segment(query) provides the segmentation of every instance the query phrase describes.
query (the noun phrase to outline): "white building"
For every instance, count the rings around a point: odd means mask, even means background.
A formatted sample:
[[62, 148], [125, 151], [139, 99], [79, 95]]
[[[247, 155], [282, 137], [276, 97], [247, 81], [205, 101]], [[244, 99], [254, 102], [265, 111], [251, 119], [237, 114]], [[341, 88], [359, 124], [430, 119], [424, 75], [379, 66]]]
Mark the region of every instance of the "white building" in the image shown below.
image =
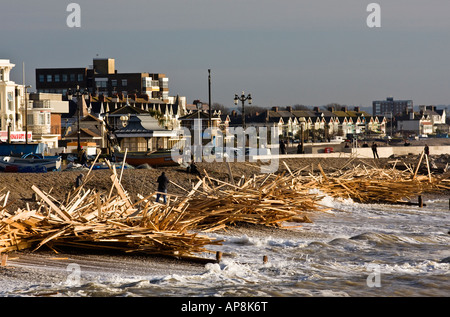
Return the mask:
[[62, 95], [50, 94], [31, 94], [26, 91], [25, 87], [10, 80], [10, 72], [16, 66], [6, 59], [0, 59], [0, 141], [5, 142], [26, 142], [25, 135], [28, 131], [28, 142], [34, 142], [45, 143], [50, 148], [58, 147], [58, 141], [61, 137], [61, 113], [68, 113], [68, 101], [62, 101]]
[[10, 80], [10, 72], [16, 66], [9, 61], [11, 60], [4, 59], [0, 59], [0, 140], [6, 142], [8, 139], [12, 141], [25, 141], [25, 133], [23, 130], [23, 112], [25, 108], [24, 91], [24, 86], [16, 84], [16, 83]]
[[62, 100], [62, 94], [36, 93], [32, 93], [28, 95], [27, 122], [27, 130], [32, 132], [33, 140], [37, 142], [47, 144], [49, 148], [58, 148], [61, 137], [61, 115], [69, 112], [69, 102]]

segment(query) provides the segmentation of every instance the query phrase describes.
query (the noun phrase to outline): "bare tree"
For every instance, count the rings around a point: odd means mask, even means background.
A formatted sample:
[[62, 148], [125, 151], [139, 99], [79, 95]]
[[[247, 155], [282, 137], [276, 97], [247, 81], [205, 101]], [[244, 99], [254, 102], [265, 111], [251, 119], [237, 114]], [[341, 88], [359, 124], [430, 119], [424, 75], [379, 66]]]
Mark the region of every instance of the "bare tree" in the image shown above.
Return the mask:
[[212, 109], [213, 111], [218, 110], [222, 111], [221, 112], [221, 114], [228, 115], [230, 113], [230, 109], [226, 107], [222, 104], [218, 103], [213, 103], [212, 105]]

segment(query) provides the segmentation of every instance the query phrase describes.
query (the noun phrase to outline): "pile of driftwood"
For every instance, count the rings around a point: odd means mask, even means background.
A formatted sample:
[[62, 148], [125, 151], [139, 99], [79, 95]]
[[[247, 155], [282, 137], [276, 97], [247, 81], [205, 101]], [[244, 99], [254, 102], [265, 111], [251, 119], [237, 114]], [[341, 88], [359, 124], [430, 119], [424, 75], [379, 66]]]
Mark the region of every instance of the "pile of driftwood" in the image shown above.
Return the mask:
[[270, 226], [283, 227], [283, 222], [311, 222], [306, 213], [316, 211], [325, 211], [330, 209], [320, 205], [323, 195], [312, 193], [307, 188], [303, 189], [294, 188], [295, 179], [300, 176], [292, 173], [277, 175], [273, 174], [254, 176], [246, 180], [243, 176], [237, 185], [209, 177], [205, 170], [206, 177], [200, 181], [201, 187], [196, 189], [197, 195], [190, 199], [185, 218], [196, 222], [195, 228], [204, 231], [211, 231], [223, 229], [230, 225], [242, 222]]
[[83, 184], [67, 195], [64, 201], [59, 201], [33, 184], [32, 188], [38, 201], [38, 207], [21, 209], [8, 211], [8, 193], [0, 193], [0, 252], [27, 249], [36, 250], [44, 246], [57, 251], [62, 247], [70, 247], [117, 250], [124, 252], [135, 252], [193, 259], [199, 254], [209, 252], [207, 246], [223, 242], [202, 233], [226, 228], [231, 225], [243, 222], [279, 227], [288, 222], [310, 222], [307, 213], [331, 209], [320, 204], [324, 194], [338, 198], [349, 198], [360, 203], [398, 203], [424, 192], [432, 190], [450, 189], [448, 174], [439, 177], [419, 175], [413, 170], [382, 169], [365, 165], [326, 174], [318, 164], [319, 173], [306, 172], [305, 168], [293, 171], [285, 163], [285, 171], [280, 174], [255, 175], [247, 179], [243, 176], [236, 184], [233, 178], [228, 182], [211, 177], [206, 173], [192, 188], [183, 188], [179, 185], [171, 183], [185, 191], [185, 195], [169, 195], [169, 202], [165, 204], [155, 203], [156, 192], [133, 201], [121, 183], [123, 169], [119, 172], [112, 165], [111, 186], [110, 192], [102, 193], [88, 187], [90, 170]]
[[335, 198], [347, 199], [348, 198], [360, 203], [377, 203], [396, 204], [409, 203], [414, 198], [423, 193], [438, 192], [450, 189], [450, 173], [446, 173], [438, 176], [433, 176], [428, 168], [428, 175], [418, 175], [419, 162], [415, 170], [410, 167], [406, 170], [401, 171], [395, 168], [395, 163], [392, 168], [388, 169], [360, 164], [344, 171], [341, 169], [335, 172], [326, 175], [319, 164], [320, 175], [316, 175], [310, 174], [298, 180], [297, 187], [302, 189], [306, 188], [317, 189], [325, 194]]
[[187, 193], [183, 196], [170, 195], [169, 204], [156, 203], [154, 199], [156, 192], [146, 197], [140, 196], [140, 200], [133, 202], [121, 184], [121, 175], [112, 166], [111, 189], [108, 193], [102, 193], [86, 188], [89, 181], [89, 172], [84, 183], [66, 196], [64, 201], [57, 200], [34, 185], [32, 187], [38, 201], [39, 208], [33, 209], [29, 207], [11, 212], [6, 209], [8, 193], [2, 196], [0, 211], [0, 253], [16, 250], [29, 249], [36, 250], [45, 246], [57, 252], [63, 247], [89, 248], [162, 255], [188, 259], [195, 259], [196, 254], [208, 252], [206, 245], [219, 244], [223, 242], [200, 233], [204, 231], [213, 231], [238, 222], [247, 222], [279, 227], [283, 221], [304, 222], [309, 220], [303, 212], [323, 208], [315, 202], [321, 199], [316, 195], [308, 195], [305, 191], [301, 194], [292, 187], [293, 175], [256, 177], [236, 185], [207, 177], [198, 180], [197, 184], [191, 189], [184, 189]]

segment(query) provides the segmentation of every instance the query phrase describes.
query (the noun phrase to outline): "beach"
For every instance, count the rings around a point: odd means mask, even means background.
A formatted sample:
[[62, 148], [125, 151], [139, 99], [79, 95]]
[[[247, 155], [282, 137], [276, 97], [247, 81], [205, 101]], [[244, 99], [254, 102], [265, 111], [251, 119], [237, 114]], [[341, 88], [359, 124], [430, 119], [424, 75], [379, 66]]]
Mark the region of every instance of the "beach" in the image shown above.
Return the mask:
[[[62, 250], [58, 253], [42, 248], [34, 253], [29, 250], [12, 252], [8, 256], [8, 265], [0, 268], [1, 296], [76, 296], [276, 296], [354, 296], [376, 294], [386, 295], [390, 292], [374, 293], [364, 285], [367, 273], [362, 262], [374, 261], [382, 264], [386, 261], [386, 270], [392, 270], [406, 261], [413, 273], [430, 275], [433, 266], [439, 273], [428, 282], [439, 286], [431, 291], [411, 290], [402, 286], [408, 294], [430, 296], [448, 294], [448, 289], [441, 285], [448, 277], [448, 263], [439, 263], [449, 255], [444, 246], [450, 242], [447, 228], [449, 224], [447, 195], [426, 195], [426, 201], [437, 213], [421, 210], [416, 207], [401, 207], [401, 212], [394, 215], [392, 206], [378, 205], [370, 206], [326, 198], [323, 203], [331, 206], [331, 213], [317, 212], [307, 213], [313, 223], [284, 229], [245, 224], [239, 224], [209, 235], [225, 241], [222, 246], [212, 246], [211, 251], [223, 251], [223, 258], [220, 263], [216, 263], [214, 253], [205, 256], [212, 260], [208, 264], [155, 256], [118, 253], [114, 254], [75, 250]], [[0, 188], [7, 188], [10, 192], [8, 209], [32, 207], [34, 203], [32, 184], [50, 194], [56, 199], [64, 199], [67, 192], [73, 189], [76, 177], [81, 173], [87, 174], [88, 170], [74, 170], [41, 174], [2, 174]], [[169, 193], [183, 196], [197, 179], [195, 175], [187, 173], [183, 168], [177, 166], [151, 169], [123, 169], [122, 184], [132, 199], [137, 200], [137, 195], [148, 196], [156, 190], [156, 179], [163, 170], [174, 184], [169, 185]], [[362, 164], [368, 167], [392, 167], [394, 159], [351, 159], [347, 158], [319, 159], [281, 159], [278, 172], [287, 172], [287, 166], [292, 170], [303, 169], [308, 173], [319, 173], [318, 164], [327, 172], [346, 169]], [[111, 186], [111, 170], [92, 170], [85, 187], [108, 192]], [[199, 171], [214, 178], [227, 180], [230, 176], [227, 163], [198, 163]], [[243, 174], [246, 178], [260, 173], [260, 164], [250, 162], [230, 163], [232, 173], [237, 181]], [[408, 261], [397, 259], [393, 261], [391, 257], [405, 247], [405, 242], [419, 248]], [[430, 218], [426, 235], [418, 229], [426, 213]], [[418, 262], [418, 254], [424, 247], [428, 247], [423, 261]], [[357, 263], [348, 263], [348, 255], [354, 252]], [[78, 274], [77, 284], [73, 285], [71, 279], [74, 273]], [[374, 247], [384, 250], [374, 257]], [[409, 163], [417, 162], [418, 157], [411, 157]], [[402, 296], [401, 291], [395, 290], [394, 296]], [[264, 256], [268, 258], [267, 262], [262, 261]], [[357, 282], [358, 287], [349, 287]]]

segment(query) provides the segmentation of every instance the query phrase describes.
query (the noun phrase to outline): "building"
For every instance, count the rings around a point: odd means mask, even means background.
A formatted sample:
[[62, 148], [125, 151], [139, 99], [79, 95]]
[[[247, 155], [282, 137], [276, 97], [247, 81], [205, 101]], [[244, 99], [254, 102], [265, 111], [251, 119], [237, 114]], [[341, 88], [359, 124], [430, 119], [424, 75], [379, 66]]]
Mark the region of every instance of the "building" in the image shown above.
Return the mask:
[[[25, 87], [10, 80], [10, 72], [16, 66], [6, 59], [0, 59], [0, 141], [5, 142], [20, 142], [25, 141], [25, 126], [24, 122], [25, 112]], [[28, 138], [30, 141], [31, 137], [29, 132]]]
[[169, 130], [163, 127], [158, 119], [149, 114], [141, 113], [142, 114], [128, 115], [123, 122], [123, 127], [122, 127], [114, 132], [119, 144], [121, 150], [125, 152], [126, 148], [129, 152], [141, 152], [154, 151], [164, 149], [171, 149], [179, 140], [176, 130]]
[[[96, 148], [103, 150], [107, 148], [107, 130], [104, 121], [95, 116], [90, 113], [84, 98], [80, 98], [77, 101], [77, 106], [74, 112], [69, 112], [70, 117], [63, 119], [63, 121], [68, 121], [64, 127], [63, 139], [67, 145], [71, 144], [72, 145], [68, 151], [71, 152], [76, 152], [78, 145], [78, 137], [80, 142], [80, 146], [90, 143], [94, 144]], [[79, 116], [79, 127], [78, 124], [78, 111], [80, 111]]]
[[447, 134], [449, 130], [446, 121], [446, 113], [445, 109], [438, 110], [435, 106], [430, 106], [420, 105], [418, 113], [412, 112], [407, 115], [406, 114], [402, 116], [397, 118], [397, 131], [403, 134], [429, 135], [436, 134], [438, 135], [443, 134]]
[[[387, 125], [387, 120], [385, 116], [373, 116], [357, 107], [351, 110], [346, 106], [321, 108], [315, 107], [308, 109], [295, 109], [289, 105], [285, 110], [278, 107], [273, 107], [269, 109], [254, 113], [253, 115], [246, 117], [247, 127], [265, 127], [269, 129], [273, 127], [278, 127], [279, 137], [288, 140], [300, 139], [302, 134], [305, 140], [318, 141], [326, 141], [331, 139], [336, 136], [348, 137], [350, 135], [362, 138], [371, 137], [371, 138], [385, 136]], [[234, 109], [230, 115], [221, 115], [218, 124], [221, 130], [225, 130], [229, 127], [240, 127], [242, 123], [241, 117]]]
[[381, 100], [373, 101], [372, 106], [373, 106], [373, 110], [372, 114], [375, 116], [383, 115], [384, 116], [389, 114], [390, 117], [394, 117], [398, 115], [407, 114], [413, 111], [413, 100], [396, 100], [395, 101], [393, 97], [389, 97], [385, 100]]
[[41, 143], [47, 144], [49, 148], [58, 148], [61, 137], [62, 130], [61, 129], [61, 121], [62, 115], [69, 112], [69, 102], [62, 100], [62, 94], [30, 93], [27, 99], [27, 131], [31, 132], [33, 137], [33, 141]]
[[40, 68], [36, 69], [36, 86], [37, 92], [50, 93], [58, 93], [66, 95], [68, 90], [73, 89], [78, 86], [83, 90], [87, 89], [92, 95], [117, 96], [122, 98], [129, 95], [146, 96], [153, 99], [159, 99], [165, 101], [169, 101], [169, 79], [165, 74], [144, 72], [140, 73], [119, 73], [115, 67], [115, 60], [110, 58], [105, 59], [94, 59], [92, 67], [70, 68]]

